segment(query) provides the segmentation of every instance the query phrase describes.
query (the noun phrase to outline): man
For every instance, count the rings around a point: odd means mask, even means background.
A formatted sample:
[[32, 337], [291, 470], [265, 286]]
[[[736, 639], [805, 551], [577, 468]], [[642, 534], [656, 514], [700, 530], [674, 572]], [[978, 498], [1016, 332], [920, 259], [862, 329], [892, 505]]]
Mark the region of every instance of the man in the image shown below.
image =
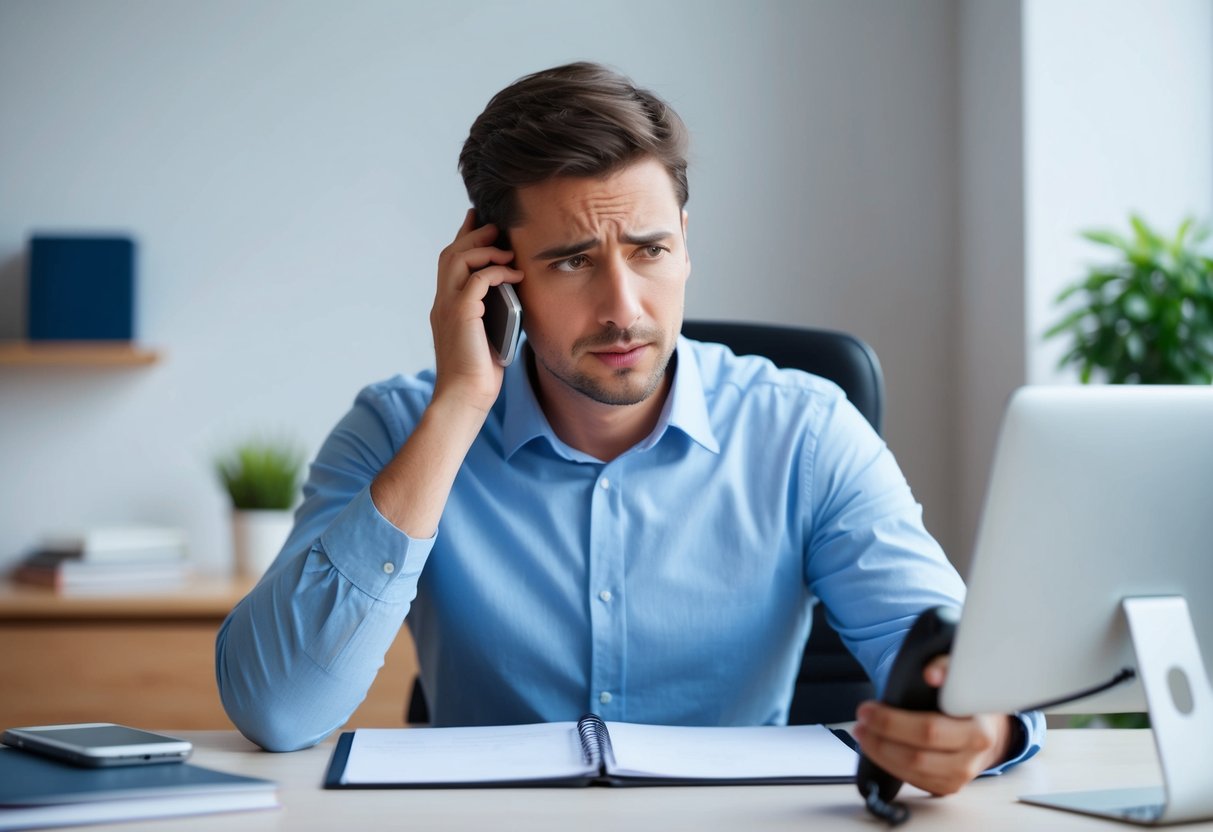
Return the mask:
[[[921, 513], [888, 450], [835, 385], [679, 337], [688, 276], [686, 129], [666, 103], [601, 66], [576, 64], [530, 75], [496, 95], [472, 127], [459, 163], [474, 209], [440, 257], [432, 320], [437, 370], [368, 387], [326, 441], [312, 467], [293, 534], [268, 574], [227, 619], [217, 639], [217, 673], [225, 708], [245, 735], [272, 751], [312, 745], [343, 723], [362, 699], [407, 614], [437, 725], [573, 720], [589, 709], [610, 720], [676, 724], [772, 724], [784, 721], [815, 597], [825, 602], [842, 636], [880, 685], [913, 618], [928, 605], [961, 603], [964, 585], [921, 524]], [[937, 793], [952, 792], [985, 769], [1023, 759], [1039, 748], [1039, 721], [1001, 715], [956, 719], [864, 704], [856, 733], [869, 757], [900, 778]], [[504, 371], [494, 360], [482, 322], [486, 293], [501, 282], [515, 285], [524, 310], [526, 338], [518, 360]], [[945, 665], [932, 665], [929, 680], [939, 684]]]

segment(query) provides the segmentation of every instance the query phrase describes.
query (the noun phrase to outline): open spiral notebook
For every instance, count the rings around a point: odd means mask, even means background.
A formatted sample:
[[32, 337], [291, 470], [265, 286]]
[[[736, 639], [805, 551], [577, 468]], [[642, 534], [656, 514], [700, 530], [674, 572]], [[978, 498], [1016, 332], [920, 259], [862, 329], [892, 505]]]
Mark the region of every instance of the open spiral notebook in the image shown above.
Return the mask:
[[363, 729], [342, 734], [331, 759], [324, 788], [418, 788], [519, 786], [796, 784], [853, 782], [858, 759], [845, 734], [817, 725], [745, 727], [685, 727], [606, 722], [591, 714], [577, 721], [508, 726], [394, 729]]

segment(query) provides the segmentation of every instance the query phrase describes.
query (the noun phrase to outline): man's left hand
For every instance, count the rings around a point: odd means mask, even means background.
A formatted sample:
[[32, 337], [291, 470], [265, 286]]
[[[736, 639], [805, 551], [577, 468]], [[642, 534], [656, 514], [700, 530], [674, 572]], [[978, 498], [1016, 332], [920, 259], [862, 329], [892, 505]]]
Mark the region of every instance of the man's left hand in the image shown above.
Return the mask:
[[[958, 718], [935, 712], [909, 711], [870, 701], [859, 706], [854, 734], [867, 758], [898, 779], [936, 795], [954, 794], [985, 770], [1006, 760], [1009, 755], [1009, 743], [1012, 736], [1011, 715], [995, 714]], [[929, 685], [940, 687], [947, 675], [948, 656], [940, 656], [927, 665], [923, 675]]]

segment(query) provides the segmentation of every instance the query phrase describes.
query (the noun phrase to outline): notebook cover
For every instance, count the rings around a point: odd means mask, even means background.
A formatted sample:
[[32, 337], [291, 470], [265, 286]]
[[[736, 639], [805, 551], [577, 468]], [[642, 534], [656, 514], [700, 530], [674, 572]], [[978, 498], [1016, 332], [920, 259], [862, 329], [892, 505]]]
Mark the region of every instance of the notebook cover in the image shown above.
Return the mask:
[[215, 793], [275, 791], [277, 785], [271, 781], [217, 771], [186, 763], [89, 768], [62, 763], [27, 752], [0, 748], [0, 809], [147, 797], [190, 796]]

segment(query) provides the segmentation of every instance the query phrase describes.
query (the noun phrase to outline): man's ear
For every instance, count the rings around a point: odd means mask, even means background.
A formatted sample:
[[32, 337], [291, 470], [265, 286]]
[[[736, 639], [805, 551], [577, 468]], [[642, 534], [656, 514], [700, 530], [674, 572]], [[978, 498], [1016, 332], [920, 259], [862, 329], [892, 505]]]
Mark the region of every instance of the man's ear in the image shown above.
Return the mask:
[[688, 222], [689, 216], [687, 211], [684, 208], [681, 212], [681, 218], [682, 230], [684, 241], [684, 255], [687, 263], [689, 264], [690, 260], [689, 255], [689, 246], [687, 245], [688, 233]]

